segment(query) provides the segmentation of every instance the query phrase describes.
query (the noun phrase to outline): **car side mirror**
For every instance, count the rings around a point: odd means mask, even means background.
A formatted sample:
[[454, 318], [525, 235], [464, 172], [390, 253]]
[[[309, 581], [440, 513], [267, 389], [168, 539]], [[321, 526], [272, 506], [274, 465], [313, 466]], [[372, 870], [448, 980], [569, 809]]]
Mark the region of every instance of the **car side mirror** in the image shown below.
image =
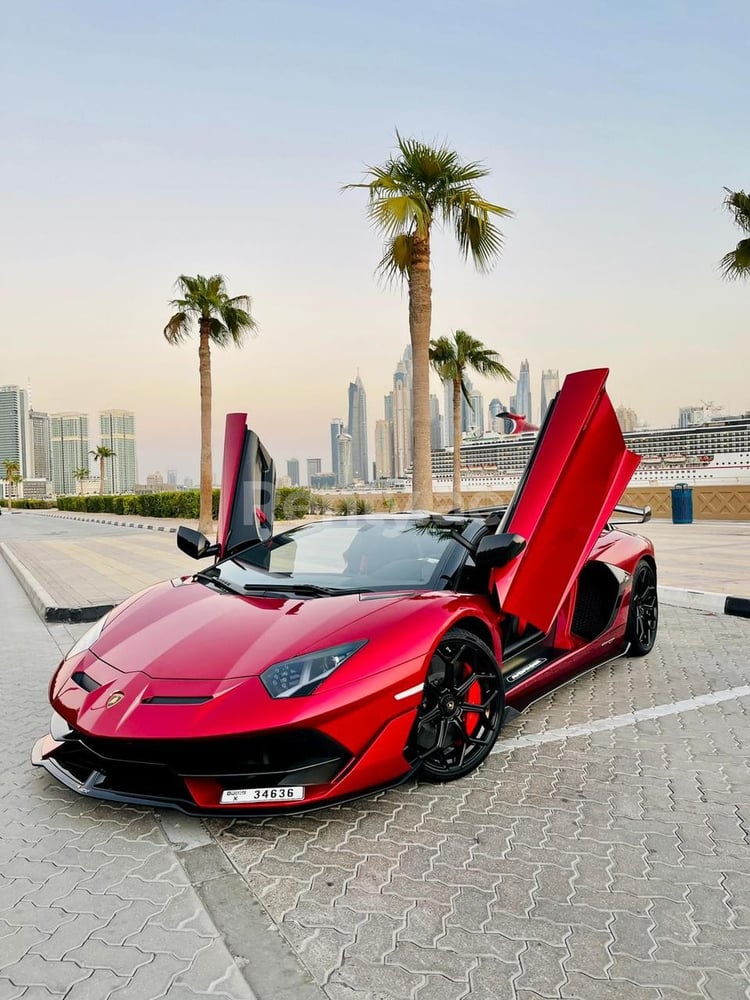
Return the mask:
[[478, 546], [474, 557], [477, 567], [488, 568], [499, 568], [513, 560], [526, 547], [526, 541], [521, 535], [510, 533], [502, 533], [485, 536], [481, 539]]
[[177, 533], [177, 545], [180, 550], [189, 556], [195, 559], [200, 559], [217, 555], [221, 552], [219, 544], [211, 544], [207, 538], [199, 531], [182, 526], [179, 526]]

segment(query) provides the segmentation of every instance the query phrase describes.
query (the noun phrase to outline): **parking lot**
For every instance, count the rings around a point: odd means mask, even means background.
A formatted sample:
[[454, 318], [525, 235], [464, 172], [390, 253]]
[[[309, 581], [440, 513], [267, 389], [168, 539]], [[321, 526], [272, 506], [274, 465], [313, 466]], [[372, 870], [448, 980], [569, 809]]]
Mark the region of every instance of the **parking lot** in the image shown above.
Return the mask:
[[346, 805], [296, 817], [199, 821], [173, 813], [114, 807], [77, 797], [28, 764], [29, 747], [47, 725], [46, 684], [58, 655], [86, 626], [42, 623], [6, 565], [0, 561], [5, 767], [0, 775], [3, 806], [0, 998], [190, 998], [201, 995], [286, 1000], [420, 1000], [578, 998], [585, 1000], [704, 997], [731, 1000], [750, 996], [750, 680], [747, 669], [750, 620], [674, 607], [664, 608], [658, 645], [646, 659], [622, 659], [579, 679], [536, 704], [507, 726], [491, 758], [478, 773], [447, 786], [413, 782]]

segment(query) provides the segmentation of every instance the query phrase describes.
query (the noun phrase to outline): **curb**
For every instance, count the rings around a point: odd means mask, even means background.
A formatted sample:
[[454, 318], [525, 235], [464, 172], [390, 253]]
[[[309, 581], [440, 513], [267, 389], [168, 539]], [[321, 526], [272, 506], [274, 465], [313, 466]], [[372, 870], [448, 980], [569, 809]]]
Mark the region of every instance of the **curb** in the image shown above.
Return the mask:
[[[91, 523], [106, 524], [121, 527], [125, 527], [143, 529], [171, 533], [177, 533], [177, 527], [133, 522], [127, 522], [108, 519], [90, 517], [68, 514], [59, 514], [49, 514], [46, 516], [51, 516], [57, 519], [68, 519]], [[46, 513], [43, 511], [35, 511], [35, 513]]]
[[729, 595], [706, 591], [700, 591], [664, 586], [659, 586], [657, 589], [660, 602], [669, 606], [674, 606], [716, 614], [731, 615], [750, 619], [750, 598]]
[[54, 623], [86, 623], [96, 621], [115, 606], [112, 604], [95, 605], [76, 607], [60, 607], [55, 604], [53, 599], [42, 585], [5, 544], [0, 544], [0, 553], [23, 589], [35, 611], [43, 621]]

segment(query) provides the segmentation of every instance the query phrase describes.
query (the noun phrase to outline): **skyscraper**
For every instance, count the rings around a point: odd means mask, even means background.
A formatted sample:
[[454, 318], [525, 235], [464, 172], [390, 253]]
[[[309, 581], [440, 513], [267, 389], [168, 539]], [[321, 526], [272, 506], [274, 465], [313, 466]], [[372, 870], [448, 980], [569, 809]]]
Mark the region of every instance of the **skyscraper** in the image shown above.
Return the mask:
[[26, 390], [16, 385], [0, 386], [0, 461], [8, 459], [17, 463], [20, 474], [24, 479], [33, 475], [33, 461], [30, 423], [28, 413], [28, 398]]
[[88, 415], [76, 412], [50, 413], [50, 430], [52, 454], [52, 479], [55, 492], [62, 495], [76, 493], [77, 483], [74, 473], [79, 469], [91, 469], [93, 463], [90, 455]]
[[31, 476], [52, 481], [52, 460], [50, 418], [48, 413], [30, 410], [29, 415], [31, 430], [32, 460]]
[[105, 477], [104, 492], [111, 494], [128, 493], [133, 492], [138, 481], [135, 433], [135, 417], [133, 412], [120, 409], [100, 411], [100, 445], [108, 448], [114, 452], [114, 456], [104, 460], [104, 473]]
[[338, 477], [338, 437], [344, 430], [344, 424], [342, 418], [332, 418], [330, 425], [330, 436], [332, 472], [336, 482]]
[[339, 470], [337, 482], [338, 486], [343, 487], [352, 486], [354, 479], [352, 453], [352, 436], [346, 432], [342, 432], [339, 436], [338, 441], [339, 454], [338, 459], [338, 464]]
[[375, 421], [375, 471], [376, 479], [390, 479], [393, 475], [393, 451], [392, 447], [393, 437], [392, 421], [387, 419]]
[[512, 412], [525, 416], [530, 421], [533, 419], [532, 414], [532, 399], [530, 385], [529, 361], [525, 358], [521, 363], [519, 376], [517, 381], [515, 397], [515, 405]]
[[484, 404], [482, 392], [473, 389], [470, 394], [471, 405], [470, 409], [471, 417], [471, 428], [476, 436], [480, 436], [484, 434]]
[[499, 398], [493, 398], [490, 402], [488, 409], [488, 429], [493, 432], [500, 433], [504, 433], [504, 420], [498, 416], [501, 412], [505, 411], [506, 407]]
[[560, 388], [559, 379], [559, 373], [557, 369], [549, 369], [543, 371], [541, 381], [540, 412], [540, 424], [544, 419], [547, 411], [552, 400]]
[[322, 459], [318, 458], [309, 458], [306, 460], [307, 476], [307, 482], [308, 486], [311, 485], [311, 476], [322, 473]]
[[399, 362], [394, 376], [392, 398], [393, 420], [393, 461], [394, 475], [399, 478], [403, 477], [411, 464], [412, 458], [411, 392], [409, 387], [407, 370], [403, 362]]
[[431, 393], [429, 397], [430, 415], [430, 444], [431, 450], [440, 450], [443, 446], [443, 429], [442, 418], [440, 414], [438, 397]]
[[352, 440], [352, 463], [353, 481], [361, 481], [365, 483], [369, 481], [369, 469], [367, 431], [366, 393], [359, 374], [357, 374], [356, 380], [349, 384], [348, 396], [349, 401], [348, 424], [347, 431]]
[[287, 474], [290, 480], [291, 486], [296, 487], [300, 485], [300, 470], [299, 459], [293, 458], [287, 461]]

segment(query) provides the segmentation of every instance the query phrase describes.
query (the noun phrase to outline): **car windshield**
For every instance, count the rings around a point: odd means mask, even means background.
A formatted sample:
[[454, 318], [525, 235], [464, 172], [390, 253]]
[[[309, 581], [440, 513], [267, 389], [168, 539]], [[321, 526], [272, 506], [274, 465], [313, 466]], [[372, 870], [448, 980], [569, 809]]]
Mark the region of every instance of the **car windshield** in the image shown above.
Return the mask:
[[273, 536], [220, 563], [211, 573], [218, 573], [218, 580], [239, 592], [288, 591], [305, 596], [390, 589], [441, 589], [446, 583], [441, 577], [442, 568], [451, 554], [455, 554], [455, 532], [464, 525], [460, 522], [449, 528], [436, 526], [429, 518], [384, 517], [363, 517], [359, 516], [310, 523]]

